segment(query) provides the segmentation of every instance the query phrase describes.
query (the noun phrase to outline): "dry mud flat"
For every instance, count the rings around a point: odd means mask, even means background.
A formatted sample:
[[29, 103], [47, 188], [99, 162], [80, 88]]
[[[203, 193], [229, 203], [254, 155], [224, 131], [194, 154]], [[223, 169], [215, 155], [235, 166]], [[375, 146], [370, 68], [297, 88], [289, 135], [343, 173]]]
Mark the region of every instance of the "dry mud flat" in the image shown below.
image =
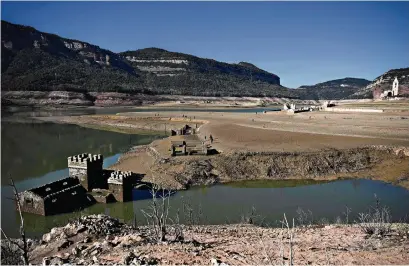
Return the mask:
[[161, 112], [136, 112], [122, 113], [115, 115], [100, 115], [40, 118], [40, 119], [90, 126], [97, 126], [107, 129], [151, 130], [162, 131], [180, 127], [187, 123], [200, 127], [199, 136], [202, 140], [211, 134], [215, 137], [214, 147], [221, 151], [242, 150], [251, 151], [303, 151], [320, 150], [326, 148], [350, 148], [365, 145], [396, 145], [409, 147], [409, 113], [385, 113], [381, 114], [355, 113], [344, 114], [340, 113], [314, 112], [301, 113], [294, 115], [289, 115], [284, 112], [254, 113], [198, 112], [174, 112], [165, 111]]
[[[110, 168], [120, 170], [145, 174], [145, 180], [157, 183], [169, 188], [183, 189], [193, 185], [198, 185], [254, 179], [300, 179], [331, 180], [347, 177], [363, 177], [386, 181], [409, 188], [409, 159], [407, 150], [409, 146], [409, 115], [404, 112], [396, 113], [371, 114], [311, 112], [289, 115], [283, 112], [259, 113], [219, 113], [211, 112], [163, 112], [123, 113], [115, 115], [101, 115], [66, 117], [58, 118], [60, 122], [99, 127], [111, 130], [134, 130], [147, 129], [161, 131], [167, 129], [180, 127], [187, 124], [198, 128], [199, 134], [194, 136], [175, 136], [155, 141], [151, 144], [123, 155], [117, 164]], [[218, 155], [206, 156], [187, 156], [169, 157], [170, 140], [187, 140], [194, 138], [207, 142], [211, 133], [216, 140], [210, 145], [222, 153]], [[403, 147], [407, 154], [399, 154], [395, 148], [378, 150], [379, 145]]]
[[[103, 265], [124, 264], [128, 265], [159, 264], [163, 265], [176, 264], [190, 265], [194, 264], [205, 265], [267, 265], [288, 264], [290, 257], [290, 247], [287, 229], [275, 228], [263, 228], [247, 224], [212, 226], [183, 226], [178, 228], [183, 230], [184, 238], [175, 241], [174, 226], [169, 226], [169, 233], [165, 241], [158, 243], [152, 240], [152, 236], [146, 227], [133, 228], [105, 215], [91, 215], [70, 223], [63, 227], [52, 229], [50, 233], [44, 235], [41, 241], [33, 241], [30, 248], [30, 258], [32, 264], [60, 264]], [[332, 225], [303, 228], [297, 228], [293, 230], [293, 263], [302, 265], [313, 264], [325, 265], [334, 264], [358, 264], [382, 265], [389, 264], [409, 264], [409, 254], [408, 225], [400, 224], [392, 224], [392, 231], [383, 237], [369, 236], [362, 232], [358, 225]]]

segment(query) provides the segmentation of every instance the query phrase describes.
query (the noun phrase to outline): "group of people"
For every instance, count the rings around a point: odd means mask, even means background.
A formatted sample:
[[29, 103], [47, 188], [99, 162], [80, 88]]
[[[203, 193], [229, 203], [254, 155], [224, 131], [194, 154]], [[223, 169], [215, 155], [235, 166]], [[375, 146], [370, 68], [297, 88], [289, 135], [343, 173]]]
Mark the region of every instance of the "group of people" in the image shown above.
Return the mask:
[[[210, 133], [209, 139], [212, 144], [214, 140], [212, 135]], [[207, 140], [207, 136], [205, 134], [205, 140]]]

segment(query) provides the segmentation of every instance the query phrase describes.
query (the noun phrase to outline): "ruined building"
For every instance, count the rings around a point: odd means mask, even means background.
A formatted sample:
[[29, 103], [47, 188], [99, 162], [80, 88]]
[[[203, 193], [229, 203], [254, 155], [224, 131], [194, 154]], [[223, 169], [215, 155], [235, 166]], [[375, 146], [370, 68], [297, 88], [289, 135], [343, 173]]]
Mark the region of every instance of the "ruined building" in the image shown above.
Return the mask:
[[92, 191], [92, 189], [97, 188], [103, 189], [107, 188], [107, 180], [103, 176], [103, 156], [99, 154], [100, 155], [93, 155], [84, 153], [72, 157], [68, 157], [69, 176], [78, 178], [82, 186], [88, 191]]
[[[196, 130], [190, 126], [188, 125], [186, 125], [179, 129], [172, 129], [170, 130], [171, 136], [180, 135], [190, 135], [195, 134]], [[197, 125], [196, 123], [196, 127], [197, 129]]]
[[125, 172], [120, 171], [116, 171], [111, 173], [111, 175], [108, 179], [108, 189], [112, 194], [116, 200], [116, 201], [123, 202], [132, 200], [132, 191], [134, 186], [137, 182], [139, 177], [135, 174], [129, 171]]
[[24, 212], [32, 213], [45, 216], [59, 213], [76, 211], [81, 208], [89, 206], [94, 202], [92, 198], [86, 194], [86, 191], [77, 178], [67, 177], [42, 186], [25, 191], [18, 195], [22, 210]]
[[171, 141], [170, 147], [171, 155], [171, 156], [184, 155], [208, 155], [209, 153], [209, 149], [207, 145], [204, 142], [200, 141], [188, 140], [190, 141]]
[[[409, 95], [409, 88], [407, 84], [407, 81], [403, 80], [402, 83], [404, 84], [400, 84], [398, 77], [395, 77], [391, 87], [388, 87], [391, 85], [382, 84], [382, 79], [379, 81], [381, 84], [375, 86], [373, 90], [373, 98], [377, 100], [385, 99], [393, 97], [408, 97]], [[406, 77], [402, 76], [401, 79]]]
[[136, 185], [140, 189], [147, 189], [137, 185], [143, 184], [148, 185], [148, 183], [141, 182], [140, 176], [134, 173], [108, 170], [103, 169], [103, 155], [84, 154], [68, 157], [69, 177], [35, 188], [19, 193], [19, 198], [23, 212], [27, 212], [42, 215], [50, 215], [59, 213], [75, 211], [91, 205], [97, 202], [106, 203], [114, 201], [124, 202], [132, 200], [132, 193]]
[[395, 78], [392, 85], [392, 89], [381, 91], [381, 89], [379, 88], [374, 89], [374, 98], [381, 98], [394, 97], [398, 96], [399, 92], [399, 82], [396, 76]]

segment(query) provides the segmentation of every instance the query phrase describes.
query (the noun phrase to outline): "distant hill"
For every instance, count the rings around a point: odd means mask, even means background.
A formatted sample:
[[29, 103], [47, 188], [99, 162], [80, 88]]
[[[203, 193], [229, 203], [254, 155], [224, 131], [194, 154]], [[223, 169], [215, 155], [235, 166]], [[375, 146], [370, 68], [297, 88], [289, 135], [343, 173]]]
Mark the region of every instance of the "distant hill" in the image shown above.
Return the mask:
[[[161, 95], [261, 97], [296, 98], [305, 100], [357, 98], [368, 97], [371, 93], [370, 81], [364, 79], [350, 78], [339, 79], [308, 86], [302, 86], [297, 89], [288, 89], [280, 84], [280, 77], [264, 70], [248, 62], [240, 62], [236, 64], [226, 63], [182, 53], [172, 52], [157, 48], [149, 48], [117, 53], [83, 41], [64, 38], [54, 34], [41, 32], [31, 27], [18, 25], [2, 21], [1, 26], [2, 47], [1, 52], [1, 71], [2, 105], [49, 104], [53, 102], [60, 104], [92, 105], [105, 103], [118, 104], [125, 103], [133, 105], [145, 101], [157, 101]], [[390, 84], [395, 75], [399, 76], [404, 84], [409, 77], [408, 69], [392, 70], [375, 80], [375, 84]]]
[[392, 88], [392, 84], [396, 76], [399, 82], [401, 94], [405, 95], [409, 94], [409, 68], [401, 68], [399, 69], [394, 69], [390, 70], [383, 74], [379, 76], [371, 82], [366, 86], [362, 88], [350, 96], [349, 98], [373, 98], [373, 93], [372, 93], [375, 88], [378, 88], [382, 90], [389, 90]]
[[2, 76], [1, 84], [3, 91], [56, 91], [137, 93], [151, 95], [171, 94], [176, 95], [217, 96], [255, 96], [298, 97], [292, 91], [280, 85], [280, 78], [276, 75], [260, 69], [249, 63], [241, 62], [237, 64], [231, 64], [180, 53], [171, 52], [156, 48], [151, 48], [115, 53], [86, 42], [64, 38], [53, 34], [41, 32], [31, 27], [17, 25], [2, 20], [1, 26], [2, 52], [1, 56]]
[[297, 89], [302, 96], [302, 98], [321, 99], [334, 99], [334, 100], [346, 98], [355, 93], [370, 83], [370, 81], [365, 79], [347, 77], [347, 78], [333, 80], [320, 83], [313, 85], [305, 85], [301, 86]]

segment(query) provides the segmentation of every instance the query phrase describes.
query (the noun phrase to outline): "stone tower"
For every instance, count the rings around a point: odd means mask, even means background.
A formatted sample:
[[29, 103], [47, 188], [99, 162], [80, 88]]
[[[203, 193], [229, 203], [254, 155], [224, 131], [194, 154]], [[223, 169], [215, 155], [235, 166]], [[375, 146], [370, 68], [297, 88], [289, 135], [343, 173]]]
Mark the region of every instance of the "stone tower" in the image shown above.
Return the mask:
[[392, 88], [392, 94], [393, 96], [397, 96], [398, 95], [398, 91], [399, 83], [397, 77], [395, 77]]
[[103, 176], [103, 156], [99, 154], [97, 155], [93, 155], [84, 153], [72, 157], [68, 157], [68, 161], [69, 175], [71, 177], [78, 178], [81, 184], [87, 191], [91, 191], [95, 188], [100, 188], [105, 189], [107, 186], [107, 180]]
[[108, 188], [112, 193], [116, 200], [119, 202], [131, 201], [132, 199], [132, 193], [133, 187], [135, 184], [137, 180], [137, 176], [133, 173], [129, 171], [125, 172], [119, 171], [113, 171], [107, 181], [108, 183]]

